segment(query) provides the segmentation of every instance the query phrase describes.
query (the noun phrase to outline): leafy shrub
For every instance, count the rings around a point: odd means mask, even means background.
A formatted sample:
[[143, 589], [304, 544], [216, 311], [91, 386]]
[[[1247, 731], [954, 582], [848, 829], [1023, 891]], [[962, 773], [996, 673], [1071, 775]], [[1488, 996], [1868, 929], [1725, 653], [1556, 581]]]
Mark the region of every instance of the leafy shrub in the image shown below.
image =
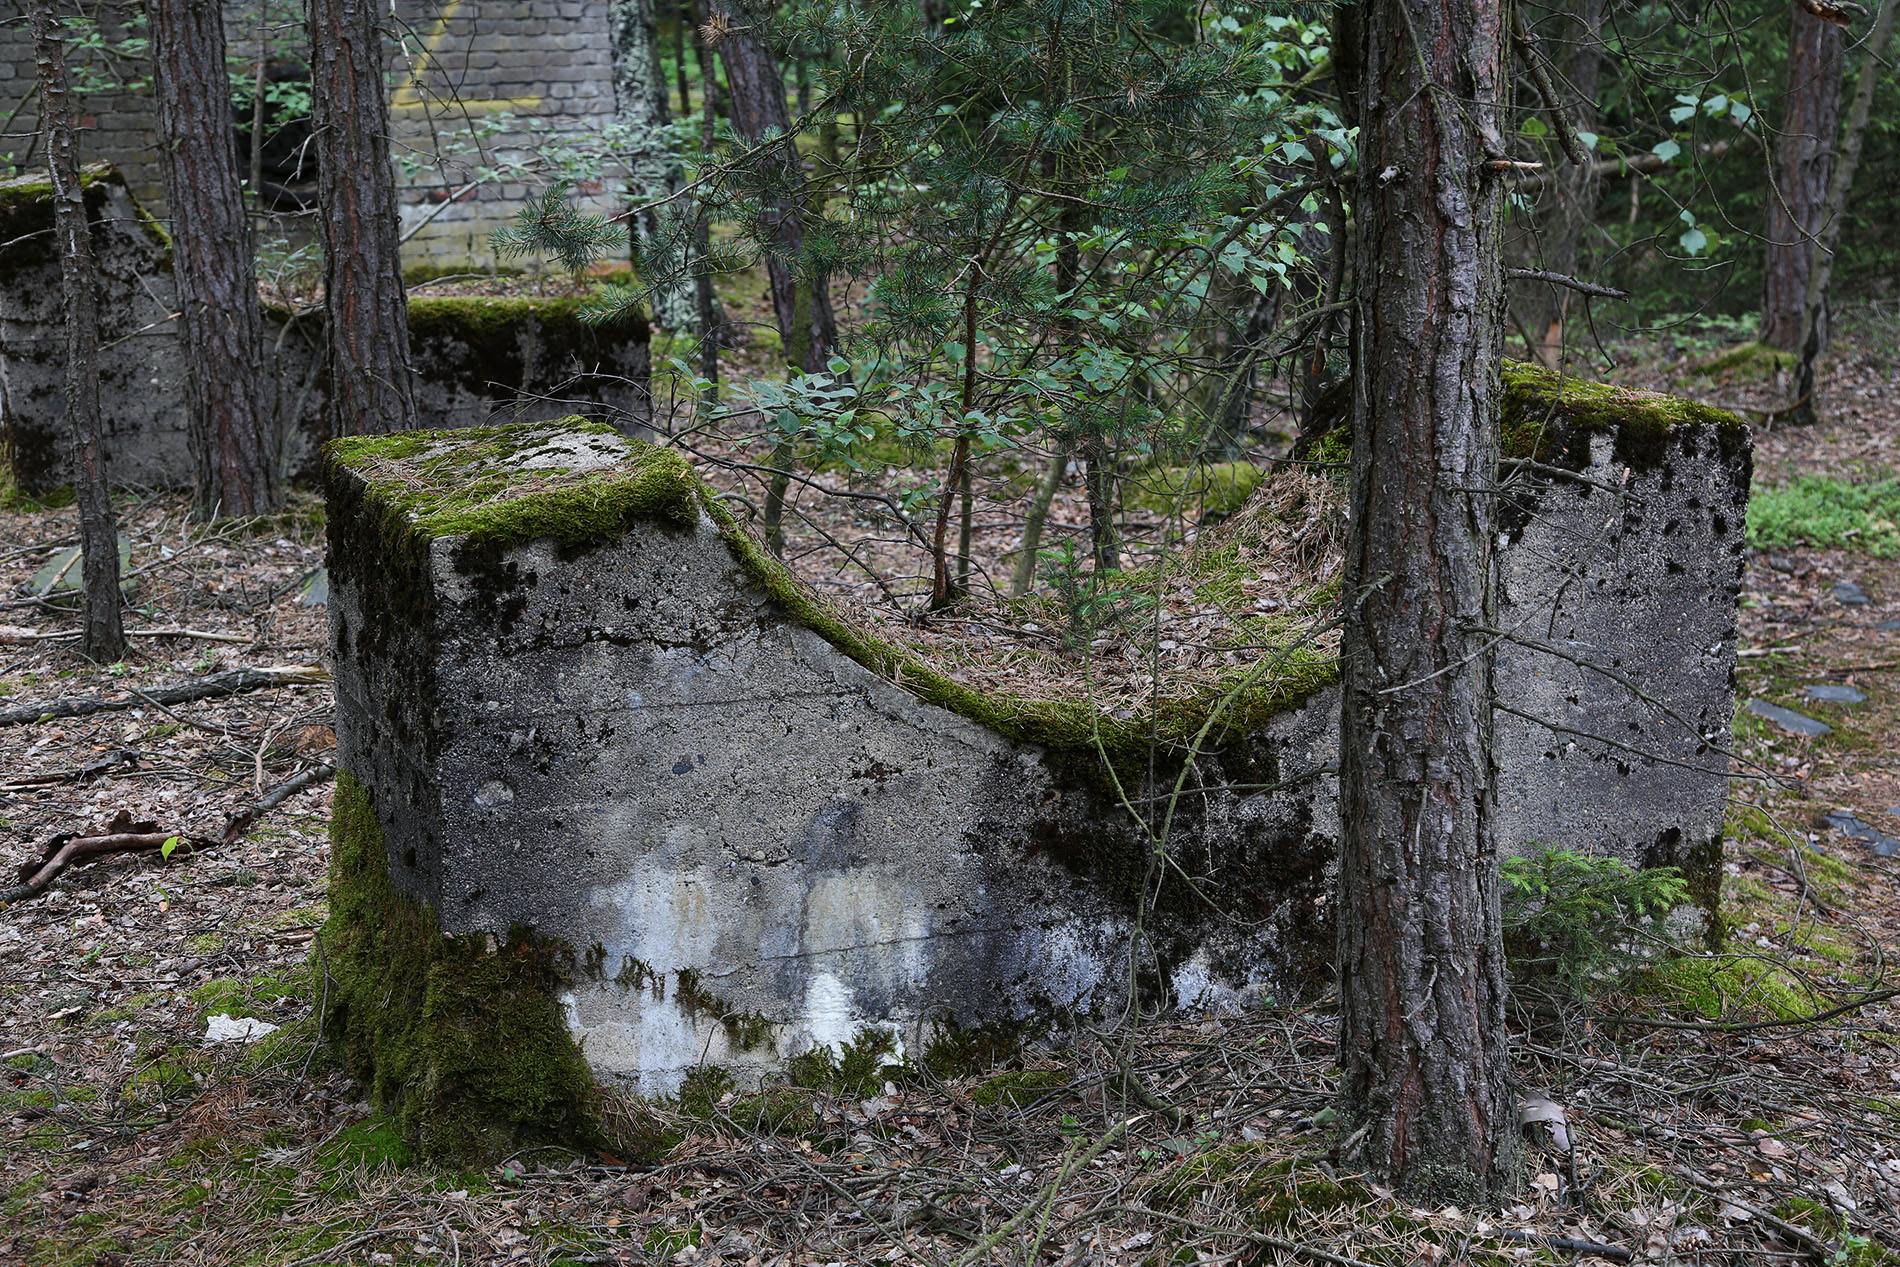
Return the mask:
[[1672, 911], [1690, 901], [1689, 889], [1678, 868], [1635, 869], [1617, 858], [1597, 857], [1564, 847], [1538, 845], [1531, 854], [1508, 859], [1502, 867], [1505, 946], [1512, 968], [1519, 977], [1547, 980], [1579, 996], [1594, 986], [1612, 983], [1642, 960], [1641, 947], [1665, 942], [1663, 923]]
[[1881, 558], [1900, 554], [1900, 479], [1853, 485], [1830, 477], [1806, 475], [1784, 485], [1755, 490], [1748, 507], [1747, 533], [1750, 546], [1757, 548], [1802, 544], [1823, 548], [1848, 548]]

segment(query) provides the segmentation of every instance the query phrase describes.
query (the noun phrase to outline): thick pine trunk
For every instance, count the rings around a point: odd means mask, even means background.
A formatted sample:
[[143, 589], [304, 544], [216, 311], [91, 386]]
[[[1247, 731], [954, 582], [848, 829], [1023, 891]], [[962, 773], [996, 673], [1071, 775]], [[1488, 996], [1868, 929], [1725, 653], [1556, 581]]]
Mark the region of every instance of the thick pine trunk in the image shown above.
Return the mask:
[[154, 79], [161, 128], [164, 184], [173, 222], [174, 263], [185, 343], [189, 430], [195, 469], [194, 510], [202, 518], [256, 515], [279, 505], [277, 431], [266, 405], [260, 371], [262, 334], [250, 233], [232, 142], [234, 124], [220, 5], [202, 0], [151, 0]]
[[1344, 1157], [1420, 1200], [1478, 1200], [1499, 1190], [1511, 1169], [1515, 1128], [1510, 1091], [1493, 795], [1492, 666], [1484, 633], [1492, 611], [1493, 538], [1503, 324], [1502, 179], [1488, 164], [1502, 157], [1508, 11], [1502, 0], [1362, 0], [1360, 20], [1360, 142], [1352, 477], [1353, 524], [1348, 559], [1340, 777], [1339, 969]]
[[1793, 5], [1788, 62], [1788, 88], [1775, 155], [1775, 172], [1767, 203], [1761, 343], [1785, 352], [1798, 349], [1816, 235], [1822, 228], [1840, 113], [1844, 38], [1841, 28], [1817, 18], [1799, 3]]
[[312, 64], [312, 109], [319, 169], [319, 218], [324, 247], [331, 434], [374, 434], [415, 428], [416, 412], [400, 252], [398, 212], [390, 150], [384, 49], [377, 0], [309, 0], [308, 19]]
[[[804, 247], [803, 168], [790, 138], [772, 148], [777, 166], [774, 174], [783, 191], [769, 202], [763, 214], [771, 297], [788, 364], [812, 372], [823, 370], [836, 343], [835, 320], [825, 278], [804, 276], [798, 261]], [[740, 136], [754, 143], [770, 128], [784, 134], [790, 129], [783, 84], [775, 59], [753, 30], [751, 18], [718, 0], [711, 6], [715, 20], [724, 28], [717, 45], [726, 73], [731, 121]]]
[[41, 126], [47, 152], [67, 320], [67, 440], [80, 520], [83, 598], [80, 651], [96, 662], [115, 662], [123, 657], [126, 646], [122, 622], [117, 519], [111, 500], [102, 447], [97, 364], [98, 334], [96, 299], [98, 280], [77, 153], [71, 83], [65, 59], [66, 35], [53, 0], [30, 0], [29, 18], [38, 72]]

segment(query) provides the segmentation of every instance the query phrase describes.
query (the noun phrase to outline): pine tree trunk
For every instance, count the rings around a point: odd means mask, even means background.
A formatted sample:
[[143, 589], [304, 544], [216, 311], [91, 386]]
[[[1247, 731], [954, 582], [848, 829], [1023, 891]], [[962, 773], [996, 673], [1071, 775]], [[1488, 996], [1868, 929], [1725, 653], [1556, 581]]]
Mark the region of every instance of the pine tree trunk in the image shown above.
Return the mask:
[[1503, 156], [1508, 12], [1502, 0], [1364, 0], [1360, 6], [1360, 134], [1351, 527], [1346, 591], [1340, 791], [1339, 949], [1344, 1160], [1422, 1201], [1481, 1199], [1499, 1191], [1511, 1170], [1516, 1130], [1509, 1081], [1497, 849], [1493, 816], [1492, 662], [1484, 634], [1492, 613], [1493, 535], [1503, 337], [1502, 176], [1487, 164]]
[[324, 248], [330, 422], [332, 435], [373, 434], [414, 429], [417, 421], [399, 241], [399, 219], [389, 142], [390, 124], [378, 0], [309, 0], [308, 21], [312, 63], [312, 110], [319, 171], [319, 218]]
[[98, 278], [76, 146], [72, 88], [65, 58], [66, 36], [54, 0], [29, 0], [29, 18], [38, 72], [41, 127], [47, 152], [67, 321], [67, 364], [66, 383], [68, 463], [73, 475], [80, 522], [83, 599], [80, 649], [89, 659], [106, 664], [123, 658], [126, 645], [122, 622], [117, 519], [111, 499], [102, 446], [97, 364], [98, 332], [96, 305]]
[[[782, 192], [764, 211], [768, 272], [774, 311], [789, 364], [812, 373], [823, 369], [836, 342], [835, 319], [825, 279], [803, 278], [798, 260], [804, 246], [803, 168], [789, 136], [775, 150]], [[749, 20], [720, 0], [711, 5], [714, 18], [726, 28], [717, 45], [726, 73], [734, 129], [749, 142], [756, 142], [769, 128], [784, 133], [790, 128], [783, 85], [775, 59], [749, 26]], [[799, 330], [801, 308], [808, 314], [804, 330]], [[798, 293], [802, 285], [810, 291], [802, 303]]]
[[[1566, 276], [1576, 276], [1583, 235], [1593, 223], [1599, 182], [1592, 163], [1580, 165], [1557, 159], [1554, 163], [1550, 195], [1555, 201], [1539, 229], [1540, 258], [1535, 266]], [[1564, 105], [1570, 117], [1591, 131], [1601, 68], [1601, 30], [1605, 0], [1580, 0], [1570, 24], [1571, 53], [1560, 84], [1573, 95]], [[1581, 305], [1583, 297], [1569, 288], [1551, 285], [1541, 287], [1540, 301], [1530, 327], [1539, 339], [1538, 358], [1554, 370], [1562, 364], [1565, 348], [1565, 331], [1572, 308]]]
[[[710, 263], [711, 253], [709, 216], [702, 210], [697, 217], [694, 242], [694, 285], [699, 346], [699, 374], [709, 384], [705, 390], [705, 404], [716, 405], [719, 399], [718, 351], [724, 332], [723, 308], [716, 294]], [[703, 151], [710, 156], [714, 147], [721, 95], [716, 66], [708, 52], [705, 39], [696, 33], [694, 43], [696, 61], [700, 73], [702, 98], [701, 121], [701, 142]]]
[[1798, 349], [1816, 235], [1822, 226], [1840, 112], [1844, 38], [1840, 28], [1815, 16], [1798, 2], [1793, 4], [1788, 63], [1788, 91], [1775, 153], [1774, 179], [1768, 195], [1761, 342], [1781, 351]]
[[266, 406], [261, 354], [262, 332], [250, 232], [232, 141], [234, 126], [221, 6], [198, 0], [150, 0], [153, 66], [161, 134], [164, 184], [173, 224], [174, 265], [185, 345], [189, 433], [195, 468], [194, 512], [204, 519], [261, 514], [279, 505], [277, 429]]
[[[676, 193], [681, 182], [678, 164], [660, 148], [660, 132], [670, 120], [653, 0], [613, 0], [611, 52], [617, 113], [622, 121], [646, 132], [652, 139], [652, 150], [633, 164], [634, 196], [641, 202]], [[629, 228], [634, 259], [643, 279], [652, 287], [651, 306], [654, 323], [666, 331], [691, 331], [695, 325], [697, 313], [691, 278], [691, 261], [686, 257], [685, 242], [678, 234], [661, 234], [660, 211], [650, 208], [641, 212]]]
[[1827, 346], [1830, 331], [1827, 318], [1832, 270], [1873, 102], [1883, 70], [1882, 57], [1893, 33], [1897, 0], [1881, 0], [1872, 31], [1861, 49], [1855, 95], [1840, 139], [1804, 303], [1804, 316], [1795, 381], [1794, 401], [1787, 412], [1792, 423], [1811, 424], [1816, 421], [1815, 396], [1817, 365]]

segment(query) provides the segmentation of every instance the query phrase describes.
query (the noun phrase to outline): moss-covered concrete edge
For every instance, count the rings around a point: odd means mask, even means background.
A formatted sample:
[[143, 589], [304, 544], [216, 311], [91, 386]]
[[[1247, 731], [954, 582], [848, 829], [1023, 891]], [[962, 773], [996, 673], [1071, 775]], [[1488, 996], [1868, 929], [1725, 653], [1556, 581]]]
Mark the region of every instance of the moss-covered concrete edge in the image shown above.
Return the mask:
[[[326, 445], [325, 459], [363, 480], [370, 501], [388, 511], [387, 530], [401, 537], [403, 548], [425, 550], [431, 539], [460, 536], [463, 549], [490, 553], [539, 539], [553, 539], [563, 550], [576, 551], [601, 543], [634, 521], [647, 520], [688, 528], [704, 511], [749, 579], [793, 622], [812, 631], [867, 670], [927, 703], [939, 706], [1018, 741], [1061, 750], [1103, 749], [1114, 760], [1145, 752], [1152, 743], [1175, 748], [1192, 740], [1225, 699], [1209, 743], [1217, 747], [1302, 704], [1337, 680], [1337, 660], [1296, 645], [1279, 654], [1261, 673], [1239, 670], [1192, 699], [1165, 701], [1157, 714], [1111, 719], [1081, 700], [1040, 698], [977, 690], [932, 667], [919, 655], [849, 621], [795, 578], [732, 513], [677, 450], [623, 437], [630, 455], [620, 468], [578, 485], [486, 504], [483, 497], [509, 480], [505, 461], [556, 431], [619, 436], [613, 429], [578, 417], [556, 422], [338, 439]], [[433, 460], [480, 472], [447, 492], [426, 491], [397, 480], [378, 480], [371, 469], [375, 461], [411, 459], [448, 438], [459, 443], [456, 451]]]
[[[0, 181], [0, 244], [52, 231], [54, 223], [52, 202], [53, 188], [50, 180], [34, 174]], [[81, 189], [85, 192], [88, 212], [96, 229], [107, 186], [115, 186], [131, 204], [137, 226], [163, 254], [163, 266], [169, 267], [172, 242], [168, 232], [131, 191], [120, 169], [108, 164], [88, 164], [80, 170]]]
[[396, 892], [390, 881], [384, 839], [370, 795], [349, 773], [339, 773], [332, 814], [328, 918], [321, 931], [321, 966], [325, 975], [324, 1036], [347, 1069], [426, 1157], [446, 1161], [490, 1160], [536, 1144], [605, 1149], [628, 1162], [654, 1159], [664, 1147], [658, 1139], [617, 1127], [567, 1026], [556, 995], [575, 973], [569, 948], [517, 927], [504, 941], [484, 934], [444, 935], [433, 911], [413, 896]]
[[[1710, 427], [1725, 446], [1746, 442], [1748, 424], [1733, 412], [1681, 397], [1568, 376], [1532, 363], [1507, 361], [1502, 365], [1501, 456], [1507, 459], [1542, 460], [1554, 456], [1571, 436], [1595, 433], [1615, 434], [1618, 457], [1643, 470], [1655, 464], [1671, 431], [1684, 427]], [[1344, 464], [1350, 458], [1351, 383], [1343, 380], [1327, 390], [1318, 403], [1294, 453], [1297, 458]]]

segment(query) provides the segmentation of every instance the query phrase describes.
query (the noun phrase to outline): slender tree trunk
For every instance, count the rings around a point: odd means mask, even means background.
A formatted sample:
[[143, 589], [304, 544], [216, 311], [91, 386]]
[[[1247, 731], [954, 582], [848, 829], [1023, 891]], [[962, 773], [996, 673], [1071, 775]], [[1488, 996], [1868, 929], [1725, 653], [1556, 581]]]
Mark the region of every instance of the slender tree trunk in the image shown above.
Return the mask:
[[676, 82], [679, 99], [679, 117], [683, 119], [690, 118], [693, 112], [690, 95], [688, 72], [685, 57], [686, 29], [692, 25], [693, 4], [685, 2], [675, 4], [673, 36], [673, 47]]
[[[703, 210], [697, 217], [695, 236], [695, 293], [699, 347], [700, 376], [710, 384], [705, 390], [705, 404], [717, 405], [719, 397], [718, 351], [724, 327], [723, 311], [715, 291], [711, 267], [710, 222]], [[695, 54], [700, 74], [702, 98], [701, 125], [701, 147], [708, 156], [713, 152], [721, 96], [717, 71], [704, 40], [696, 32], [694, 42]]]
[[[1541, 259], [1535, 266], [1567, 276], [1576, 276], [1583, 235], [1593, 223], [1599, 182], [1594, 165], [1557, 161], [1552, 176], [1551, 195], [1555, 201], [1540, 228]], [[1573, 42], [1564, 77], [1574, 98], [1565, 104], [1567, 114], [1591, 131], [1601, 70], [1601, 28], [1606, 0], [1580, 0], [1570, 24], [1569, 37]], [[1544, 286], [1530, 326], [1540, 339], [1536, 354], [1549, 368], [1559, 368], [1564, 357], [1566, 324], [1572, 308], [1581, 304], [1582, 296], [1563, 286]]]
[[[774, 310], [788, 362], [811, 373], [823, 369], [836, 342], [835, 320], [826, 284], [805, 274], [800, 259], [804, 246], [803, 168], [789, 135], [777, 149], [783, 192], [764, 211], [768, 274]], [[749, 142], [756, 142], [769, 128], [785, 133], [790, 128], [783, 85], [775, 59], [744, 18], [722, 0], [713, 0], [712, 15], [726, 28], [718, 43], [730, 96], [730, 113], [736, 132]], [[802, 303], [798, 293], [801, 288], [809, 293]]]
[[1034, 582], [1038, 550], [1049, 510], [1059, 489], [1069, 461], [1069, 449], [1067, 441], [1060, 442], [1033, 496], [1027, 511], [1022, 539], [1012, 574], [1010, 598], [1020, 597], [1028, 593]]
[[1493, 603], [1491, 576], [1503, 332], [1502, 177], [1488, 163], [1503, 158], [1508, 16], [1504, 0], [1360, 0], [1361, 73], [1351, 530], [1346, 587], [1340, 792], [1339, 955], [1344, 1164], [1366, 1170], [1419, 1200], [1478, 1200], [1499, 1192], [1511, 1172], [1516, 1131], [1509, 1077], [1493, 796], [1492, 661], [1484, 639]]
[[37, 65], [41, 128], [47, 151], [67, 321], [67, 361], [66, 388], [68, 461], [74, 480], [80, 523], [83, 599], [80, 649], [89, 659], [107, 664], [122, 659], [126, 646], [122, 622], [117, 517], [111, 500], [102, 446], [97, 364], [98, 332], [96, 301], [98, 278], [76, 146], [72, 88], [65, 58], [66, 34], [57, 12], [57, 0], [29, 0], [29, 18]]
[[161, 133], [164, 182], [174, 228], [174, 265], [185, 345], [189, 433], [195, 468], [194, 512], [201, 518], [256, 515], [279, 504], [277, 432], [266, 404], [261, 352], [262, 332], [249, 224], [231, 140], [234, 126], [221, 6], [204, 0], [151, 0], [153, 67]]
[[[674, 194], [680, 186], [679, 166], [661, 146], [661, 132], [670, 120], [653, 0], [614, 0], [611, 48], [617, 113], [622, 121], [642, 130], [650, 139], [648, 153], [633, 163], [634, 196], [644, 203], [654, 194]], [[697, 311], [691, 280], [691, 263], [685, 253], [686, 234], [662, 231], [660, 210], [647, 208], [629, 227], [633, 261], [652, 291], [651, 306], [654, 323], [668, 331], [688, 331], [694, 328]]]
[[1787, 96], [1775, 153], [1774, 179], [1768, 194], [1761, 342], [1780, 351], [1798, 349], [1816, 236], [1822, 227], [1842, 95], [1843, 34], [1840, 28], [1817, 17], [1797, 2], [1791, 5], [1792, 21], [1789, 47]]
[[1814, 400], [1816, 372], [1831, 332], [1827, 321], [1831, 275], [1868, 123], [1883, 68], [1882, 57], [1893, 33], [1897, 0], [1882, 0], [1872, 29], [1861, 50], [1854, 98], [1840, 139], [1807, 288], [1795, 385], [1795, 400], [1788, 413], [1793, 422], [1811, 425], [1816, 419]]
[[390, 128], [379, 0], [308, 0], [308, 22], [312, 64], [312, 110], [319, 171], [319, 219], [324, 248], [330, 426], [333, 435], [371, 434], [414, 429], [417, 421], [399, 241], [399, 218], [390, 153]]

